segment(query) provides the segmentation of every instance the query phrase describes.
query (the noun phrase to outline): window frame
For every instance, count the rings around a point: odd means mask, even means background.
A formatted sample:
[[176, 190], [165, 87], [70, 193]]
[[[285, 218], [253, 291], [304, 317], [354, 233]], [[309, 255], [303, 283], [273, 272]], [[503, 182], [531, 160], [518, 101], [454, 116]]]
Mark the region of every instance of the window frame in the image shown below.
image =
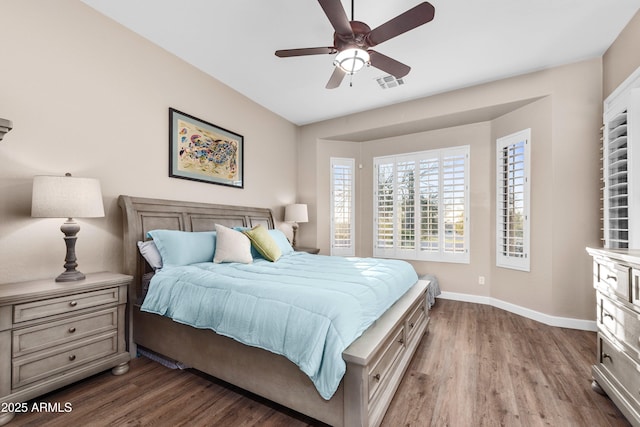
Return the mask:
[[[530, 239], [531, 205], [530, 201], [531, 193], [531, 130], [530, 128], [496, 139], [496, 174], [495, 178], [496, 198], [496, 212], [495, 216], [496, 226], [496, 267], [518, 270], [528, 272], [530, 271]], [[513, 172], [513, 179], [516, 179], [516, 174], [519, 170], [514, 163], [522, 163], [522, 214], [523, 218], [522, 225], [522, 256], [509, 255], [510, 250], [504, 250], [505, 246], [510, 244], [506, 241], [504, 219], [505, 200], [510, 194], [515, 201], [516, 194], [515, 190], [507, 194], [507, 188], [516, 186], [505, 184], [505, 173]], [[507, 159], [514, 156], [507, 155], [506, 164], [504, 149], [523, 143], [522, 162], [511, 162]]]
[[[470, 264], [470, 145], [450, 147], [396, 155], [375, 157], [374, 161], [373, 198], [373, 255], [377, 257], [425, 261], [460, 263]], [[398, 182], [395, 175], [398, 162], [413, 162], [421, 169], [420, 162], [437, 162], [437, 190], [438, 194], [437, 199], [437, 249], [432, 251], [421, 249], [421, 240], [415, 241], [422, 238], [421, 231], [422, 222], [421, 201], [414, 205], [414, 248], [404, 249], [399, 245], [398, 206], [396, 198]], [[445, 159], [452, 156], [463, 162], [463, 171], [462, 184], [456, 183], [463, 186], [463, 207], [462, 211], [463, 235], [462, 247], [454, 252], [447, 250], [446, 241], [445, 223], [447, 223], [444, 194], [449, 194], [446, 189], [444, 174], [450, 171], [444, 169]], [[379, 167], [392, 164], [393, 186], [392, 226], [393, 232], [392, 243], [390, 247], [383, 247], [379, 245], [379, 225], [380, 221], [379, 200]], [[421, 193], [421, 180], [414, 187], [415, 194], [414, 199], [420, 201], [422, 195], [428, 193]], [[420, 180], [421, 175], [417, 173]]]
[[[356, 187], [355, 158], [330, 157], [330, 255], [337, 256], [355, 256], [355, 207]], [[352, 178], [350, 185], [351, 196], [350, 205], [350, 224], [349, 231], [350, 237], [348, 246], [336, 246], [336, 234], [335, 211], [336, 204], [335, 191], [335, 178], [334, 171], [335, 166], [345, 167], [350, 169]]]

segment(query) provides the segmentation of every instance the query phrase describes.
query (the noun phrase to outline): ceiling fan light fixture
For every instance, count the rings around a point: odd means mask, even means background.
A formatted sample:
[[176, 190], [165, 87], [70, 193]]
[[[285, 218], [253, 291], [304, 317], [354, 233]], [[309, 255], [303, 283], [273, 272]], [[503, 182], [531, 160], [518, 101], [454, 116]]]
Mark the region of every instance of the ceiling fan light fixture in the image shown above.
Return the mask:
[[370, 64], [370, 55], [366, 50], [359, 48], [349, 48], [338, 53], [334, 61], [334, 65], [339, 67], [348, 74], [353, 74], [361, 70], [366, 65]]

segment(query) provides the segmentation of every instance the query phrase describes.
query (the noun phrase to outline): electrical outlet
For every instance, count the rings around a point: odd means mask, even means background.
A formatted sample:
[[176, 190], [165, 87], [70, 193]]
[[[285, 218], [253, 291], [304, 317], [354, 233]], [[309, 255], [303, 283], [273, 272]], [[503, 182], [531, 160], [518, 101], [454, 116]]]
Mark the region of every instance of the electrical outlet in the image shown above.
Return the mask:
[[478, 283], [480, 285], [484, 285], [485, 283], [485, 277], [483, 276], [479, 276]]

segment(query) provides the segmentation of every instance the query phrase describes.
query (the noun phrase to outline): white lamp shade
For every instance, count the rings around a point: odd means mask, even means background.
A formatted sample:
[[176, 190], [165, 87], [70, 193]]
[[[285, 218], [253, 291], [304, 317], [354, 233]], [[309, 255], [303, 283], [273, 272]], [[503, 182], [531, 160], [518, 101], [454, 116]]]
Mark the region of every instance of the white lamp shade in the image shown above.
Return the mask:
[[60, 218], [79, 218], [104, 217], [104, 210], [101, 192], [100, 183], [97, 179], [89, 178], [81, 178], [69, 176], [35, 176], [33, 181], [32, 202], [32, 217]]
[[308, 222], [308, 213], [306, 204], [293, 204], [285, 207], [285, 222], [290, 222], [303, 223]]
[[335, 59], [334, 63], [347, 73], [352, 74], [357, 72], [370, 62], [370, 55], [366, 50], [358, 48], [350, 48], [339, 52]]

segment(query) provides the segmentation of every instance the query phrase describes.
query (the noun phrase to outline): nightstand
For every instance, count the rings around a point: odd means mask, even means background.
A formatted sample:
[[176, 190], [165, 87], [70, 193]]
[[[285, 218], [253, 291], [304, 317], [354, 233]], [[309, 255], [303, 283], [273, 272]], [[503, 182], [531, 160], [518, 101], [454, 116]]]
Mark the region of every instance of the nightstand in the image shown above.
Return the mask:
[[312, 254], [318, 254], [320, 250], [319, 248], [303, 247], [293, 247], [294, 250], [300, 252], [306, 252]]
[[132, 276], [104, 272], [85, 275], [86, 279], [74, 282], [56, 282], [52, 279], [0, 285], [0, 412], [0, 425], [6, 424], [15, 415], [6, 408], [14, 407], [20, 410], [21, 406], [6, 404], [23, 402], [110, 368], [115, 376], [128, 372], [130, 356], [126, 348], [125, 331], [125, 320], [128, 289]]

